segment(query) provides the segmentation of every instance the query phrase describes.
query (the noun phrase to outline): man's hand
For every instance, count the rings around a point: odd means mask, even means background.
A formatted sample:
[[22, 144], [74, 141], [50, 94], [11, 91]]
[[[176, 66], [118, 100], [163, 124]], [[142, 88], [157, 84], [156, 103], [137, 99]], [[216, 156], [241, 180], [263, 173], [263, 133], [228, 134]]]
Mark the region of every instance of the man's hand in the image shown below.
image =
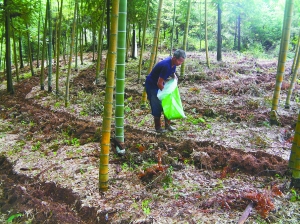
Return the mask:
[[157, 83], [158, 88], [161, 90], [163, 90], [164, 86], [164, 78], [163, 80], [160, 76]]

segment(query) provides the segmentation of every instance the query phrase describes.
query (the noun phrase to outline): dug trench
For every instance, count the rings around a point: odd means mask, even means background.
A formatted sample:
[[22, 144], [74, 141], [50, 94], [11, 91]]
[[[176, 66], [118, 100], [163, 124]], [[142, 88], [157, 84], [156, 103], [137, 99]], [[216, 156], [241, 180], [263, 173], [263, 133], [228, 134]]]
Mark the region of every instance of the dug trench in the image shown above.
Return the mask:
[[[149, 157], [158, 162], [158, 152], [161, 153], [162, 164], [168, 164], [180, 171], [185, 165], [186, 161], [191, 162], [200, 169], [205, 168], [218, 172], [221, 176], [225, 169], [227, 174], [233, 173], [237, 170], [255, 176], [265, 176], [279, 174], [283, 176], [287, 174], [287, 161], [278, 156], [259, 151], [253, 152], [242, 152], [241, 150], [222, 146], [210, 141], [195, 141], [182, 138], [168, 137], [149, 131], [142, 131], [129, 126], [125, 126], [125, 141], [123, 145], [127, 150], [126, 155], [112, 162], [121, 164], [133, 159], [135, 164], [141, 164], [142, 160]], [[1, 171], [1, 183], [2, 193], [0, 203], [1, 213], [14, 214], [26, 211], [25, 215], [17, 218], [19, 222], [30, 219], [34, 223], [106, 223], [106, 213], [97, 213], [97, 208], [83, 206], [80, 202], [81, 198], [70, 189], [63, 188], [53, 182], [42, 182], [38, 177], [32, 178], [15, 173], [13, 165], [2, 155], [0, 159]], [[32, 77], [21, 82], [15, 86], [15, 94], [11, 96], [1, 91], [1, 101], [4, 106], [0, 112], [2, 119], [8, 119], [16, 125], [24, 120], [37, 122], [38, 127], [29, 127], [23, 138], [28, 139], [33, 138], [38, 131], [43, 131], [46, 143], [55, 140], [58, 133], [68, 130], [69, 134], [79, 139], [81, 145], [91, 142], [99, 142], [101, 138], [101, 133], [99, 129], [101, 123], [88, 122], [65, 112], [53, 112], [50, 108], [35, 104], [32, 99], [26, 99], [26, 95], [30, 92], [33, 87], [38, 85], [39, 77]], [[146, 187], [153, 179], [153, 175], [142, 177]], [[155, 150], [150, 152], [142, 149], [149, 147], [155, 143]], [[99, 149], [91, 155], [96, 161], [99, 157]], [[143, 148], [136, 148], [137, 142], [142, 143]], [[13, 133], [18, 135], [18, 128], [14, 128]], [[114, 144], [112, 144], [112, 153], [116, 153]], [[45, 95], [50, 94], [45, 91]]]

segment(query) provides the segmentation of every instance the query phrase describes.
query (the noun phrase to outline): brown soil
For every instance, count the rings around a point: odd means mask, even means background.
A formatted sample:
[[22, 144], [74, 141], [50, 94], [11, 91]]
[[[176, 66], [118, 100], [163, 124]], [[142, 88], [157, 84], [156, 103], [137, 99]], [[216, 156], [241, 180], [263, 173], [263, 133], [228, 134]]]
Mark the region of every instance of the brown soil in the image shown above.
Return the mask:
[[[11, 149], [2, 150], [0, 160], [1, 185], [0, 211], [7, 218], [15, 214], [23, 214], [13, 220], [22, 224], [28, 219], [32, 223], [162, 223], [175, 222], [198, 223], [216, 223], [221, 214], [229, 214], [227, 220], [236, 221], [251, 200], [255, 200], [259, 196], [247, 197], [246, 193], [261, 192], [261, 187], [256, 188], [250, 184], [254, 182], [270, 188], [277, 185], [285, 196], [285, 200], [281, 199], [278, 203], [287, 203], [290, 196], [288, 186], [289, 181], [288, 156], [297, 116], [296, 109], [297, 105], [293, 102], [291, 110], [287, 112], [279, 111], [281, 125], [268, 127], [269, 134], [261, 132], [261, 128], [269, 122], [269, 108], [265, 103], [271, 96], [274, 88], [276, 71], [276, 61], [261, 61], [251, 58], [238, 58], [234, 55], [227, 55], [232, 61], [212, 62], [212, 69], [207, 69], [203, 64], [201, 73], [193, 61], [204, 61], [202, 54], [190, 53], [185, 76], [180, 78], [179, 86], [181, 90], [181, 96], [186, 114], [193, 115], [194, 119], [203, 117], [207, 122], [194, 124], [188, 116], [187, 122], [176, 121], [172, 122], [176, 127], [185, 126], [181, 130], [163, 135], [156, 134], [153, 130], [149, 108], [140, 111], [140, 98], [142, 85], [136, 83], [135, 71], [128, 69], [128, 82], [125, 99], [132, 99], [127, 102], [132, 110], [125, 115], [132, 118], [125, 121], [125, 141], [122, 145], [126, 150], [125, 156], [117, 156], [115, 149], [115, 141], [112, 141], [111, 166], [111, 192], [97, 196], [104, 200], [104, 204], [86, 206], [82, 201], [88, 197], [54, 178], [46, 177], [49, 172], [61, 172], [69, 161], [80, 164], [92, 164], [97, 167], [100, 149], [101, 129], [101, 117], [96, 115], [81, 116], [75, 108], [55, 108], [53, 103], [42, 103], [49, 99], [56, 102], [54, 94], [46, 91], [33, 91], [39, 84], [39, 75], [21, 81], [15, 85], [15, 95], [8, 95], [5, 90], [1, 90], [0, 113], [3, 122], [11, 122], [10, 129], [0, 131], [13, 135], [18, 135], [17, 139], [32, 145], [38, 142], [43, 142], [45, 146], [40, 149], [49, 164], [26, 165], [24, 161], [20, 166], [17, 152], [12, 156], [6, 153]], [[173, 217], [169, 213], [163, 214], [170, 219], [155, 216], [155, 206], [166, 212], [171, 204], [157, 204], [152, 200], [150, 215], [145, 211], [145, 207], [133, 208], [130, 215], [124, 215], [125, 210], [109, 208], [105, 205], [119, 197], [122, 203], [126, 204], [122, 190], [127, 187], [121, 184], [118, 188], [119, 180], [122, 184], [125, 173], [131, 177], [130, 183], [141, 188], [143, 193], [136, 195], [129, 205], [142, 203], [159, 189], [164, 189], [170, 166], [176, 175], [172, 178], [175, 183], [177, 174], [194, 176], [193, 172], [199, 173], [200, 191], [180, 193], [179, 199], [172, 196], [174, 211]], [[76, 104], [80, 99], [80, 92], [101, 95], [105, 89], [105, 80], [101, 80], [100, 85], [95, 85], [95, 64], [79, 71], [77, 76], [72, 79], [71, 88], [71, 104]], [[80, 146], [90, 147], [91, 151], [65, 156], [63, 164], [57, 162], [53, 156], [63, 152], [67, 146], [61, 142], [53, 144], [63, 133], [67, 133], [70, 139], [79, 139]], [[211, 188], [216, 188], [213, 193], [203, 193], [204, 184], [200, 184], [201, 175], [205, 176], [208, 185], [221, 180], [228, 185], [220, 193], [218, 183]], [[252, 221], [262, 217], [271, 222], [279, 219], [276, 214], [269, 216], [269, 212], [278, 209], [271, 206], [269, 210], [262, 206], [263, 213], [258, 208]], [[183, 208], [193, 206], [206, 218], [189, 217], [193, 212]], [[244, 180], [243, 184], [251, 187], [237, 189], [233, 182], [240, 178]], [[243, 126], [247, 135], [238, 134], [235, 126], [231, 129], [231, 124]], [[89, 168], [81, 169], [79, 165], [73, 172], [78, 175], [87, 172]], [[282, 84], [282, 91], [286, 92], [289, 85], [287, 81]], [[144, 169], [144, 162], [150, 160], [155, 163]], [[125, 170], [124, 163], [133, 165], [133, 170]], [[264, 199], [274, 201], [269, 192]], [[97, 176], [93, 176], [93, 184], [97, 186]], [[204, 97], [213, 97], [206, 101]], [[148, 116], [149, 120], [141, 121]], [[37, 124], [30, 126], [30, 122]], [[92, 195], [99, 194], [94, 191]]]

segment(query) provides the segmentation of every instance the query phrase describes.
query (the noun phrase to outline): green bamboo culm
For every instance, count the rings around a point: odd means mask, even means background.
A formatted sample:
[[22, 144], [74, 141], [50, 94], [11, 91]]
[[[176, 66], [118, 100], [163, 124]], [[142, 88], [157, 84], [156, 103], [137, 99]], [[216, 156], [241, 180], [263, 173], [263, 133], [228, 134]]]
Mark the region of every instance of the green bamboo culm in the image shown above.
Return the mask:
[[206, 55], [207, 67], [210, 68], [210, 62], [208, 52], [208, 39], [207, 24], [207, 0], [205, 0], [205, 49]]
[[279, 124], [278, 119], [275, 115], [274, 110], [276, 112], [278, 108], [279, 99], [282, 82], [284, 77], [285, 65], [288, 50], [290, 35], [290, 29], [291, 25], [294, 0], [286, 0], [285, 7], [283, 26], [281, 42], [280, 47], [280, 51], [278, 59], [277, 73], [276, 78], [276, 83], [274, 92], [273, 96], [271, 112], [270, 119], [270, 123], [273, 124]]
[[124, 101], [125, 79], [125, 69], [126, 47], [126, 31], [127, 9], [127, 0], [120, 0], [119, 5], [118, 31], [117, 50], [117, 55], [116, 78], [116, 95], [115, 100], [116, 98], [115, 113], [115, 136], [117, 140], [123, 143], [124, 141]]
[[[154, 63], [156, 60], [156, 52], [158, 40], [160, 27], [161, 18], [161, 14], [162, 8], [163, 0], [159, 0], [157, 16], [155, 29], [153, 41], [151, 52], [149, 67], [148, 68], [147, 73], [148, 75], [151, 71], [154, 65]], [[145, 88], [144, 89], [142, 94], [141, 107], [141, 108], [145, 108], [146, 103], [147, 99], [147, 94]]]
[[60, 44], [61, 28], [62, 14], [63, 0], [61, 0], [61, 2], [59, 14], [59, 18], [57, 28], [58, 29], [57, 32], [56, 50], [56, 82], [56, 96], [60, 95], [59, 94], [59, 65], [60, 49]]
[[[191, 0], [189, 0], [188, 3], [188, 8], [187, 10], [186, 21], [184, 34], [183, 45], [183, 50], [186, 51], [187, 41], [188, 36], [189, 24], [191, 8]], [[181, 76], [183, 76], [185, 71], [185, 61], [181, 64], [180, 75]]]
[[109, 175], [108, 177], [109, 167], [110, 140], [111, 132], [111, 128], [113, 97], [114, 88], [115, 70], [116, 65], [117, 43], [118, 20], [119, 4], [119, 0], [112, 0], [111, 23], [111, 28], [108, 53], [107, 54], [107, 62], [108, 60], [107, 69], [107, 74], [105, 94], [103, 119], [102, 126], [101, 150], [100, 154], [99, 175], [99, 191], [108, 191], [108, 183]]
[[176, 0], [174, 0], [173, 5], [173, 11], [172, 26], [171, 41], [170, 52], [170, 56], [172, 56], [173, 46], [174, 38], [175, 24], [176, 8]]
[[290, 107], [290, 101], [291, 97], [294, 87], [297, 77], [298, 70], [300, 65], [300, 54], [298, 51], [297, 59], [296, 61], [294, 70], [293, 70], [291, 82], [289, 87], [287, 96], [285, 106], [286, 109], [289, 109]]
[[150, 0], [147, 0], [146, 19], [145, 17], [143, 28], [143, 30], [142, 43], [140, 49], [140, 57], [139, 62], [138, 79], [138, 83], [139, 83], [141, 79], [142, 63], [144, 49], [145, 41], [146, 31], [148, 20], [150, 4]]
[[288, 166], [292, 171], [292, 176], [291, 187], [295, 187], [299, 188], [300, 186], [300, 110], [299, 110], [297, 123], [296, 126], [293, 142], [291, 149], [291, 152], [289, 160]]
[[52, 92], [52, 27], [51, 16], [52, 18], [51, 11], [51, 0], [47, 0], [49, 1], [48, 16], [48, 21], [49, 29], [48, 31], [49, 35], [48, 50], [48, 92]]
[[45, 21], [44, 25], [43, 40], [42, 54], [41, 65], [40, 82], [41, 91], [42, 90], [44, 90], [44, 72], [45, 64], [44, 66], [45, 62], [44, 64], [45, 59], [46, 43], [47, 23], [48, 25], [47, 21], [48, 17], [48, 11], [49, 3], [47, 0], [46, 6]]
[[101, 20], [100, 28], [98, 32], [98, 43], [97, 56], [96, 73], [96, 84], [99, 84], [100, 82], [100, 70], [102, 58], [102, 48], [103, 30], [105, 14], [106, 4], [107, 1], [104, 1], [103, 8], [103, 10]]
[[69, 56], [68, 69], [66, 81], [66, 85], [65, 100], [65, 107], [68, 107], [69, 105], [69, 86], [70, 82], [71, 68], [72, 58], [74, 42], [76, 29], [76, 15], [78, 7], [78, 0], [75, 0], [74, 14], [73, 21], [72, 32], [71, 36], [70, 51]]
[[300, 30], [299, 32], [298, 39], [296, 48], [295, 53], [295, 54], [292, 66], [291, 73], [292, 75], [294, 71], [296, 66], [296, 62], [298, 57], [298, 53], [300, 49]]

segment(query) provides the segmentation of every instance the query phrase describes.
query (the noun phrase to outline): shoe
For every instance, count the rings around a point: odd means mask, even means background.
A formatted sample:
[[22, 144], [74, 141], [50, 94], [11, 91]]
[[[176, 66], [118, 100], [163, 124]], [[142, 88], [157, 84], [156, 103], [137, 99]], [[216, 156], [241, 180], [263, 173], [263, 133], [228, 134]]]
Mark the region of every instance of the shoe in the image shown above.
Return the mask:
[[156, 132], [159, 133], [166, 133], [168, 131], [165, 129], [159, 128], [161, 129], [156, 129]]
[[177, 129], [171, 126], [166, 126], [166, 130], [168, 130], [172, 132], [177, 130]]
[[157, 133], [165, 133], [167, 130], [161, 128], [161, 122], [160, 117], [154, 117], [155, 129]]
[[169, 120], [165, 117], [164, 116], [165, 124], [165, 129], [171, 131], [172, 132], [178, 130], [170, 125], [171, 121]]

